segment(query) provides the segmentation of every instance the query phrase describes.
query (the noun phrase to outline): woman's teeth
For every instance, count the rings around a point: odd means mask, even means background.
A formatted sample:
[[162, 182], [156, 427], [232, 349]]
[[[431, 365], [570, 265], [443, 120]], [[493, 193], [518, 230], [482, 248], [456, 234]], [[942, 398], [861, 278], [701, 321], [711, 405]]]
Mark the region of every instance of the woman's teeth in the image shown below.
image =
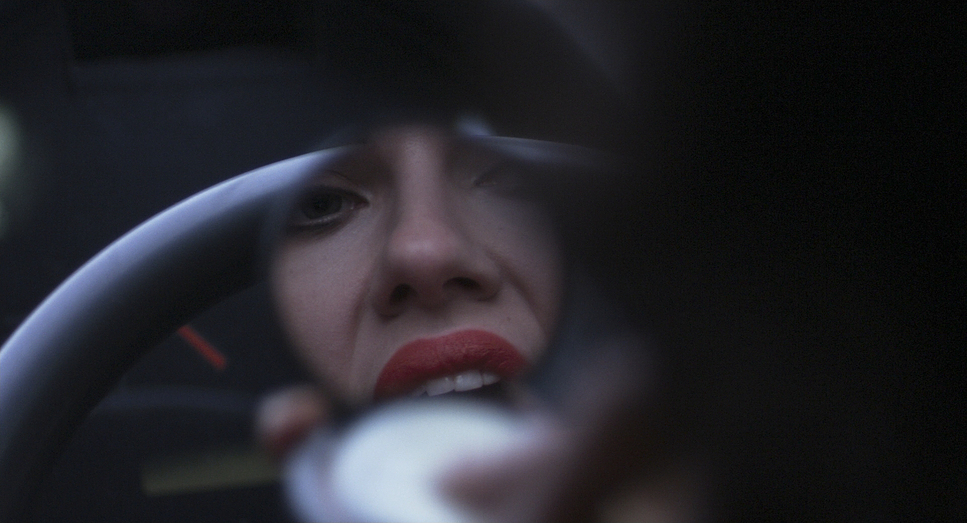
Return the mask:
[[501, 379], [495, 374], [488, 372], [476, 370], [469, 370], [458, 374], [429, 380], [411, 392], [411, 396], [418, 396], [425, 393], [429, 396], [434, 396], [455, 391], [459, 392], [477, 389], [495, 383]]

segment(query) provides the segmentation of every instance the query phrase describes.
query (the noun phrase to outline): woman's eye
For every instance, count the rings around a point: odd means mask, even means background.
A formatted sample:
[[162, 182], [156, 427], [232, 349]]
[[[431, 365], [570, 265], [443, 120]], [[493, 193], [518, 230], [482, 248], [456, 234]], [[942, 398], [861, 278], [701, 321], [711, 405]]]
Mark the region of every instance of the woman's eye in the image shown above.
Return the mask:
[[342, 223], [348, 217], [351, 212], [366, 202], [359, 196], [346, 191], [323, 187], [307, 191], [299, 200], [293, 211], [289, 221], [289, 228], [297, 231], [325, 229]]
[[523, 184], [523, 177], [518, 167], [506, 163], [501, 163], [488, 169], [473, 180], [476, 187], [493, 187], [510, 191], [514, 191], [520, 188]]
[[531, 191], [529, 186], [528, 177], [523, 167], [509, 163], [502, 163], [488, 169], [474, 179], [474, 187], [485, 188], [507, 197], [528, 199]]

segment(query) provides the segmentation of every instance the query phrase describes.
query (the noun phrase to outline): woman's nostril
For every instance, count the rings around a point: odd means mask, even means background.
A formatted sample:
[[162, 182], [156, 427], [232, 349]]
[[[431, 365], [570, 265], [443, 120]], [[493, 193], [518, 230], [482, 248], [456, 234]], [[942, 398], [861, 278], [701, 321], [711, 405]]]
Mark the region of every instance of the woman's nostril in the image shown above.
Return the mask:
[[412, 287], [408, 285], [404, 284], [400, 284], [395, 287], [392, 291], [390, 297], [390, 303], [397, 304], [403, 301], [410, 295], [412, 291]]
[[467, 290], [476, 290], [480, 288], [480, 284], [476, 281], [470, 278], [464, 277], [456, 277], [451, 280], [459, 286]]

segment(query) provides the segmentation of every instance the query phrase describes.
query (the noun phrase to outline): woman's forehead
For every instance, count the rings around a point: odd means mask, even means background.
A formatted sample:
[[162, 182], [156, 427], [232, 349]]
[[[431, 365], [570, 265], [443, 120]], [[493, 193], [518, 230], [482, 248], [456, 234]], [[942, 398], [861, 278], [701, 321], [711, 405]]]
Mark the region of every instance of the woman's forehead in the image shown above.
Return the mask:
[[446, 129], [442, 129], [437, 126], [419, 123], [412, 124], [403, 124], [374, 130], [366, 142], [382, 155], [393, 156], [405, 153], [442, 152], [452, 141], [452, 135]]
[[346, 125], [329, 135], [322, 143], [320, 148], [324, 149], [352, 145], [363, 145], [371, 143], [387, 135], [405, 130], [419, 130], [444, 136], [457, 138], [462, 137], [491, 136], [495, 134], [486, 119], [477, 115], [444, 116], [421, 114], [416, 115], [407, 114], [384, 117], [376, 120], [361, 121]]
[[498, 162], [504, 162], [536, 174], [553, 174], [554, 178], [611, 179], [615, 168], [620, 164], [620, 158], [608, 153], [575, 145], [499, 135], [493, 133], [484, 119], [476, 117], [461, 117], [442, 124], [439, 120], [415, 119], [384, 121], [377, 125], [347, 127], [327, 140], [326, 160], [310, 177], [335, 169], [346, 175], [386, 174], [400, 163], [420, 157], [438, 162], [441, 167], [460, 170], [479, 168]]
[[407, 172], [423, 171], [456, 176], [471, 174], [499, 161], [502, 157], [468, 137], [450, 129], [427, 123], [407, 123], [378, 128], [354, 143], [344, 145], [311, 175], [307, 179], [308, 183], [335, 177], [359, 183], [395, 180]]
[[342, 145], [346, 153], [338, 157], [343, 161], [366, 158], [390, 164], [419, 156], [431, 156], [450, 161], [469, 155], [477, 156], [480, 152], [473, 139], [481, 134], [472, 134], [457, 125], [447, 126], [419, 121], [398, 122], [368, 129], [351, 137], [345, 137]]

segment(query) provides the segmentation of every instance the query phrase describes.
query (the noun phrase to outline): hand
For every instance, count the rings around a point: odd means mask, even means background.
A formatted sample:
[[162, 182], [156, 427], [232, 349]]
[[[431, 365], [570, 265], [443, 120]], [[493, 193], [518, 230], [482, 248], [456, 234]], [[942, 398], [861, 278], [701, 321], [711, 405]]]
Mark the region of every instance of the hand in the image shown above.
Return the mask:
[[671, 521], [680, 522], [701, 520], [703, 514], [700, 470], [675, 448], [656, 390], [643, 379], [645, 364], [633, 356], [639, 352], [619, 350], [581, 366], [579, 375], [567, 377], [568, 393], [559, 409], [527, 410], [530, 421], [527, 436], [517, 445], [498, 456], [489, 455], [484, 459], [469, 458], [456, 465], [440, 484], [445, 492], [480, 516], [480, 520], [494, 522], [562, 522], [595, 521], [624, 522]]
[[313, 428], [323, 424], [329, 420], [331, 410], [330, 403], [318, 389], [311, 385], [297, 385], [274, 392], [261, 401], [256, 411], [255, 432], [259, 444], [276, 460], [281, 461], [297, 446], [301, 443]]

